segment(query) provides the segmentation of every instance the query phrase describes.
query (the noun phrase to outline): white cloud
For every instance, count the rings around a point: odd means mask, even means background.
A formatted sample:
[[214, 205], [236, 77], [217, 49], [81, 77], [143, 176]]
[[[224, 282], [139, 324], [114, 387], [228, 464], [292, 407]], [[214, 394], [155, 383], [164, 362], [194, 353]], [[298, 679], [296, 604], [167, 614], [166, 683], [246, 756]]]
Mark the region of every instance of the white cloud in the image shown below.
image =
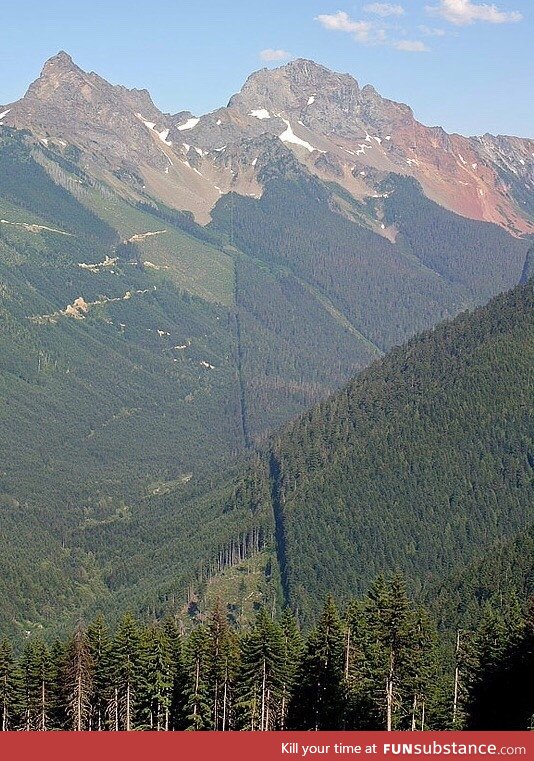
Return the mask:
[[471, 0], [440, 0], [440, 5], [436, 6], [426, 6], [425, 9], [428, 13], [440, 16], [451, 23], [459, 26], [463, 25], [467, 25], [477, 21], [481, 21], [495, 24], [499, 24], [520, 21], [522, 18], [522, 14], [515, 11], [500, 11], [495, 4], [482, 4], [476, 3]]
[[401, 40], [393, 43], [393, 47], [399, 50], [409, 52], [428, 52], [429, 50], [428, 46], [424, 42], [415, 40]]
[[373, 3], [362, 6], [365, 12], [375, 14], [382, 17], [395, 16], [399, 16], [404, 15], [405, 9], [400, 4], [380, 3]]
[[[345, 11], [339, 11], [334, 14], [325, 14], [317, 16], [315, 20], [319, 21], [325, 29], [350, 33], [356, 41], [368, 45], [376, 45], [389, 46], [401, 51], [414, 52], [426, 52], [430, 50], [424, 42], [415, 40], [391, 40], [386, 29], [371, 21], [355, 21]], [[396, 7], [401, 8], [401, 6], [393, 6], [389, 4], [375, 3], [373, 7], [378, 6], [391, 8]], [[364, 6], [368, 9], [372, 6]]]
[[268, 62], [285, 60], [292, 57], [292, 54], [282, 49], [265, 49], [260, 52], [260, 58], [264, 61]]
[[439, 28], [429, 27], [425, 25], [419, 25], [418, 28], [420, 32], [426, 36], [433, 37], [441, 37], [446, 35], [445, 30]]
[[372, 23], [365, 21], [354, 21], [345, 11], [339, 11], [334, 14], [324, 14], [317, 16], [315, 20], [318, 20], [326, 29], [345, 32], [353, 34], [356, 40], [360, 42], [369, 42], [372, 28]]

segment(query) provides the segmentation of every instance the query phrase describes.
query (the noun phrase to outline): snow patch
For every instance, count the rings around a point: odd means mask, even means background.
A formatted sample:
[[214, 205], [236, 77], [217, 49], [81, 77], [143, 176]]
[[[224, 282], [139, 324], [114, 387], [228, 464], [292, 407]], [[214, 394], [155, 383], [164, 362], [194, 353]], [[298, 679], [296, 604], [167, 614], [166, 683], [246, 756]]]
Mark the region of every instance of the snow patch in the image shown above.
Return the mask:
[[167, 140], [170, 130], [168, 129], [161, 130], [163, 131], [157, 133], [160, 140], [165, 144], [169, 146], [172, 146], [172, 141]]
[[184, 147], [186, 152], [189, 152], [190, 148], [190, 145], [185, 143], [182, 143], [183, 147]]
[[262, 109], [257, 109], [249, 111], [249, 115], [257, 118], [261, 120], [268, 119], [272, 118], [271, 117], [270, 112], [264, 108], [260, 108]]
[[222, 122], [219, 118], [216, 122], [216, 125], [219, 126], [223, 123]]
[[194, 150], [199, 154], [197, 155], [201, 156], [201, 157], [205, 155], [205, 153], [202, 149], [198, 147], [194, 147]]
[[195, 117], [191, 117], [193, 118], [189, 118], [186, 122], [181, 125], [180, 125], [176, 128], [180, 131], [184, 131], [189, 130], [193, 128], [199, 123], [200, 119]]
[[311, 144], [297, 137], [294, 133], [288, 120], [282, 119], [286, 125], [287, 129], [278, 137], [283, 142], [299, 145], [305, 148], [310, 152], [316, 150]]
[[254, 158], [252, 162], [252, 166], [256, 166], [258, 158], [256, 158], [258, 157]]
[[472, 163], [471, 165], [474, 171], [475, 170], [476, 170], [478, 165], [477, 163]]
[[315, 101], [315, 95], [311, 95], [308, 99], [307, 104], [308, 106], [313, 104]]
[[0, 114], [0, 122], [11, 110], [12, 109], [8, 109], [6, 110]]

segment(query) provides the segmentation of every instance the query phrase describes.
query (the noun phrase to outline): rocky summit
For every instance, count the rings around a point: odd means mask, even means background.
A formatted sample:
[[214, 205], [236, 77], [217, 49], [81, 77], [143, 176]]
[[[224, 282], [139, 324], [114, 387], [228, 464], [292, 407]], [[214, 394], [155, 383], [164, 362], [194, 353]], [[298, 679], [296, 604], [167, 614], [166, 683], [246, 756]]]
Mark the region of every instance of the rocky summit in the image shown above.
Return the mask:
[[[496, 223], [515, 235], [534, 232], [534, 140], [503, 136], [464, 137], [418, 123], [409, 106], [383, 98], [371, 85], [361, 87], [351, 75], [335, 73], [310, 60], [298, 59], [276, 69], [264, 69], [251, 75], [227, 106], [198, 117], [184, 110], [172, 115], [159, 112], [147, 91], [111, 85], [95, 73], [84, 73], [64, 51], [47, 61], [41, 74], [20, 101], [0, 107], [3, 124], [32, 131], [42, 143], [61, 147], [74, 146], [80, 153], [82, 166], [129, 197], [140, 199], [147, 195], [177, 209], [192, 212], [199, 223], [209, 223], [212, 209], [223, 194], [233, 191], [244, 196], [260, 197], [263, 191], [261, 173], [273, 152], [270, 136], [278, 139], [282, 147], [293, 153], [303, 167], [323, 180], [334, 181], [359, 201], [378, 196], [379, 186], [390, 173], [416, 178], [428, 198], [464, 217]], [[375, 224], [375, 232], [391, 238], [395, 232]]]

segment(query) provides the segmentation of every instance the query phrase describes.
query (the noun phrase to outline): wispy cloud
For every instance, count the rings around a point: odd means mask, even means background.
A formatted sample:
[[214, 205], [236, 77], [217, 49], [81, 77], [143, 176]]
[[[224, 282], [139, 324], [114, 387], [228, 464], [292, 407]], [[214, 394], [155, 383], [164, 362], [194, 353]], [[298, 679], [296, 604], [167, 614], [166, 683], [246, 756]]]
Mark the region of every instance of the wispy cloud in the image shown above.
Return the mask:
[[400, 40], [393, 42], [393, 47], [399, 50], [407, 52], [429, 52], [430, 49], [424, 42], [416, 40], [409, 40]]
[[367, 21], [354, 21], [345, 11], [339, 11], [334, 14], [322, 14], [316, 17], [316, 20], [320, 22], [324, 28], [335, 31], [345, 32], [353, 34], [356, 39], [361, 42], [367, 42], [369, 41], [372, 28], [372, 24]]
[[[401, 51], [412, 52], [425, 52], [430, 49], [423, 42], [415, 40], [393, 40], [388, 37], [388, 26], [384, 27], [382, 23], [363, 20], [357, 21], [353, 19], [344, 11], [339, 11], [333, 14], [321, 14], [314, 19], [320, 22], [324, 28], [333, 31], [344, 32], [352, 35], [355, 40], [361, 44], [389, 46]], [[401, 8], [401, 6], [394, 6], [390, 4], [375, 3], [364, 8], [376, 7]]]
[[270, 49], [265, 49], [260, 52], [260, 56], [261, 60], [268, 62], [286, 60], [292, 57], [291, 53], [282, 49], [272, 49], [268, 48]]
[[426, 6], [425, 9], [428, 13], [440, 16], [450, 23], [460, 26], [471, 24], [478, 21], [486, 22], [496, 24], [500, 24], [520, 21], [522, 18], [522, 14], [516, 11], [503, 11], [499, 9], [493, 4], [477, 3], [470, 0], [440, 0], [439, 6]]
[[382, 17], [395, 16], [404, 16], [405, 10], [401, 4], [380, 3], [376, 3], [371, 3], [363, 6], [364, 12], [375, 14]]
[[418, 30], [424, 35], [430, 37], [442, 37], [446, 35], [446, 31], [440, 28], [429, 27], [425, 25], [419, 25]]

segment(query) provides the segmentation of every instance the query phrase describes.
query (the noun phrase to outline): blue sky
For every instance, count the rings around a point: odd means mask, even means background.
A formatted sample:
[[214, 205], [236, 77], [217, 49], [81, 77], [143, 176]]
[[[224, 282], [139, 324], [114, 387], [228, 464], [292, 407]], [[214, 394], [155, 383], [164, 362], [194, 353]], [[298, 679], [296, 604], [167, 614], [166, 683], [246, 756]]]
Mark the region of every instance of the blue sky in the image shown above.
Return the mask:
[[291, 57], [310, 58], [335, 70], [352, 73], [361, 85], [372, 83], [382, 95], [411, 105], [419, 121], [465, 134], [498, 133], [534, 136], [534, 55], [534, 0], [407, 0], [347, 2], [340, 0], [235, 0], [231, 2], [212, 0], [163, 0], [135, 5], [124, 0], [48, 0], [43, 4], [30, 0], [24, 3], [3, 3], [0, 20], [0, 103], [9, 103], [22, 95], [30, 82], [37, 77], [45, 60], [64, 48], [83, 69], [96, 71], [111, 82], [149, 89], [158, 108], [171, 112], [188, 109], [199, 115], [226, 103], [251, 72], [265, 66], [279, 66]]

